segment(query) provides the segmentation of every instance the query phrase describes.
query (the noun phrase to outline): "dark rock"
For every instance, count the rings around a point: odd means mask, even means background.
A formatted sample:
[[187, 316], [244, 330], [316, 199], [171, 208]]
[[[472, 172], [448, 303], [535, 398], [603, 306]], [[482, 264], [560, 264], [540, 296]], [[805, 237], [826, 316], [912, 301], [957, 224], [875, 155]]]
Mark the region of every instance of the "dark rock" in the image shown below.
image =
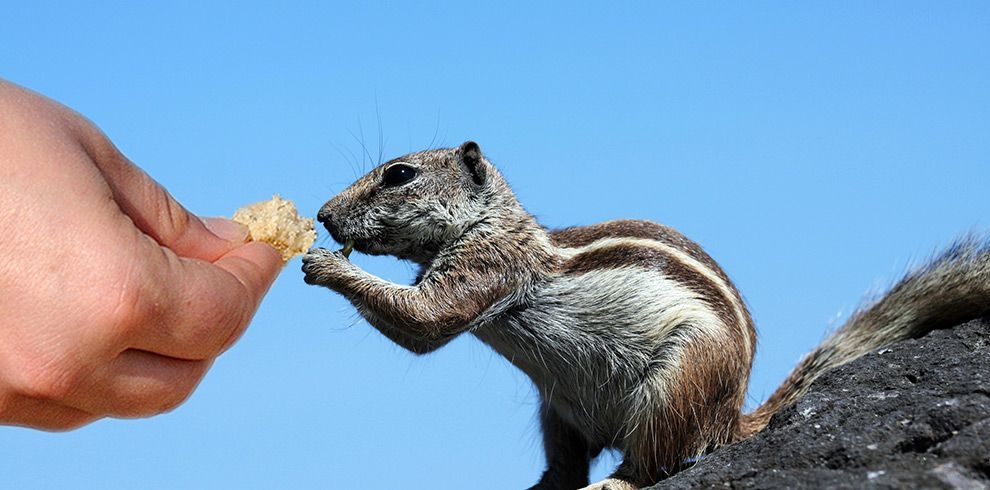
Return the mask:
[[923, 337], [894, 344], [827, 373], [815, 382], [810, 392], [793, 405], [779, 412], [764, 431], [745, 441], [713, 452], [693, 466], [651, 488], [659, 489], [682, 488], [990, 488], [990, 321], [986, 319], [931, 333]]

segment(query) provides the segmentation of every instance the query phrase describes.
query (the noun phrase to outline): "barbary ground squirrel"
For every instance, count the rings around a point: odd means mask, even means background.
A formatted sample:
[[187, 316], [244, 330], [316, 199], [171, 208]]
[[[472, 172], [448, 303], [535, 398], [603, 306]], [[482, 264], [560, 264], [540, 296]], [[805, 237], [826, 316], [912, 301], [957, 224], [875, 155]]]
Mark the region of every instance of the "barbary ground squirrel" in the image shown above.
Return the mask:
[[[588, 488], [627, 489], [650, 485], [678, 470], [688, 460], [761, 431], [775, 412], [799, 398], [821, 373], [887, 344], [990, 313], [990, 246], [976, 239], [963, 239], [925, 266], [907, 275], [880, 299], [864, 307], [804, 359], [768, 400], [752, 413], [741, 413], [756, 344], [754, 324], [741, 296], [719, 265], [696, 244], [675, 230], [649, 221], [621, 220], [554, 231], [545, 229], [523, 209], [503, 177], [471, 141], [454, 148], [413, 153], [380, 165], [321, 207], [317, 218], [346, 250], [312, 249], [304, 258], [305, 281], [335, 290], [347, 298], [370, 324], [399, 345], [419, 354], [431, 352], [461, 333], [471, 332], [531, 377], [542, 397], [541, 420], [547, 468], [535, 489], [573, 489], [587, 485], [590, 461], [605, 448], [618, 448], [625, 456], [613, 476]], [[413, 286], [399, 285], [368, 274], [346, 259], [351, 247], [363, 253], [391, 255], [417, 263], [421, 268]]]

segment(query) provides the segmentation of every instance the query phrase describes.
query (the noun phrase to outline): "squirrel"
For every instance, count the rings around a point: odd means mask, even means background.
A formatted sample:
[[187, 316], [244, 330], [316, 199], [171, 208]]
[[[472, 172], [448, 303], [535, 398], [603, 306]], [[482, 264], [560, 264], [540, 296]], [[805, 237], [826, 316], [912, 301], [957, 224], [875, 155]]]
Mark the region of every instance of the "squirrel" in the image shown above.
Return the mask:
[[[344, 250], [313, 249], [302, 259], [306, 283], [324, 286], [345, 296], [370, 324], [395, 343], [419, 355], [434, 351], [461, 333], [470, 332], [528, 375], [541, 396], [540, 418], [547, 467], [534, 489], [629, 489], [652, 485], [677, 471], [687, 462], [721, 446], [740, 441], [762, 430], [775, 412], [797, 400], [822, 373], [883, 346], [990, 313], [990, 243], [975, 237], [964, 238], [924, 266], [908, 274], [879, 299], [855, 312], [848, 321], [802, 360], [780, 387], [753, 413], [741, 412], [757, 341], [753, 321], [740, 294], [723, 270], [701, 247], [670, 227], [643, 220], [620, 220], [558, 230], [546, 230], [520, 204], [503, 176], [471, 140], [457, 147], [411, 153], [378, 166], [320, 207], [317, 218]], [[366, 254], [394, 256], [420, 265], [413, 286], [401, 285], [375, 277], [352, 264], [347, 257], [352, 248]], [[605, 448], [620, 449], [624, 459], [609, 478], [588, 487], [590, 462]]]

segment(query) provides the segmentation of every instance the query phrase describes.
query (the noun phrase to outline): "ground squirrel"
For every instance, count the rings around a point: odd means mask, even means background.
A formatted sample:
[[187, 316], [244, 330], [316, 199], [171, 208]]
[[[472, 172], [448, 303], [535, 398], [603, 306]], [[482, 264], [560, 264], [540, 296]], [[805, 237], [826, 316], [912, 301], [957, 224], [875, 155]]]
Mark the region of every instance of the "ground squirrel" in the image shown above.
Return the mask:
[[964, 239], [925, 266], [907, 275], [880, 299], [861, 309], [801, 362], [771, 397], [753, 413], [741, 413], [756, 342], [753, 322], [741, 296], [718, 264], [696, 244], [672, 228], [646, 221], [623, 220], [553, 231], [544, 228], [522, 207], [504, 179], [473, 141], [454, 148], [413, 153], [380, 165], [324, 205], [317, 216], [335, 240], [363, 253], [391, 255], [417, 263], [421, 268], [413, 286], [399, 285], [370, 275], [347, 260], [344, 251], [312, 250], [304, 258], [305, 281], [342, 293], [370, 324], [399, 345], [420, 354], [435, 350], [463, 332], [471, 332], [531, 377], [542, 397], [541, 419], [547, 468], [534, 489], [573, 489], [588, 485], [589, 462], [605, 448], [618, 448], [625, 456], [613, 476], [588, 488], [627, 489], [650, 485], [679, 469], [687, 460], [760, 431], [776, 411], [797, 399], [821, 373], [887, 344], [990, 313], [990, 248], [984, 240]]

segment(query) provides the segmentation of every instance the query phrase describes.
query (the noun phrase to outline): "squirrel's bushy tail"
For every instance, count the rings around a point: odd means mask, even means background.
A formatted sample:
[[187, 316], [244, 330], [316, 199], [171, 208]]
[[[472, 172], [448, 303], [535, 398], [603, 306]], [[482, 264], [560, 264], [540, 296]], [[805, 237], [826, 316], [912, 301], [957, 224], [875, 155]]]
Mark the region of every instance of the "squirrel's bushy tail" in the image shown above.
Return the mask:
[[826, 371], [849, 362], [867, 353], [900, 340], [918, 337], [936, 329], [948, 327], [990, 314], [990, 238], [970, 236], [958, 241], [926, 265], [908, 274], [879, 299], [862, 307], [839, 329], [831, 335], [814, 350], [804, 357], [779, 388], [754, 413], [742, 415], [737, 438], [743, 439], [763, 429], [774, 413], [793, 402], [806, 393], [813, 381]]

